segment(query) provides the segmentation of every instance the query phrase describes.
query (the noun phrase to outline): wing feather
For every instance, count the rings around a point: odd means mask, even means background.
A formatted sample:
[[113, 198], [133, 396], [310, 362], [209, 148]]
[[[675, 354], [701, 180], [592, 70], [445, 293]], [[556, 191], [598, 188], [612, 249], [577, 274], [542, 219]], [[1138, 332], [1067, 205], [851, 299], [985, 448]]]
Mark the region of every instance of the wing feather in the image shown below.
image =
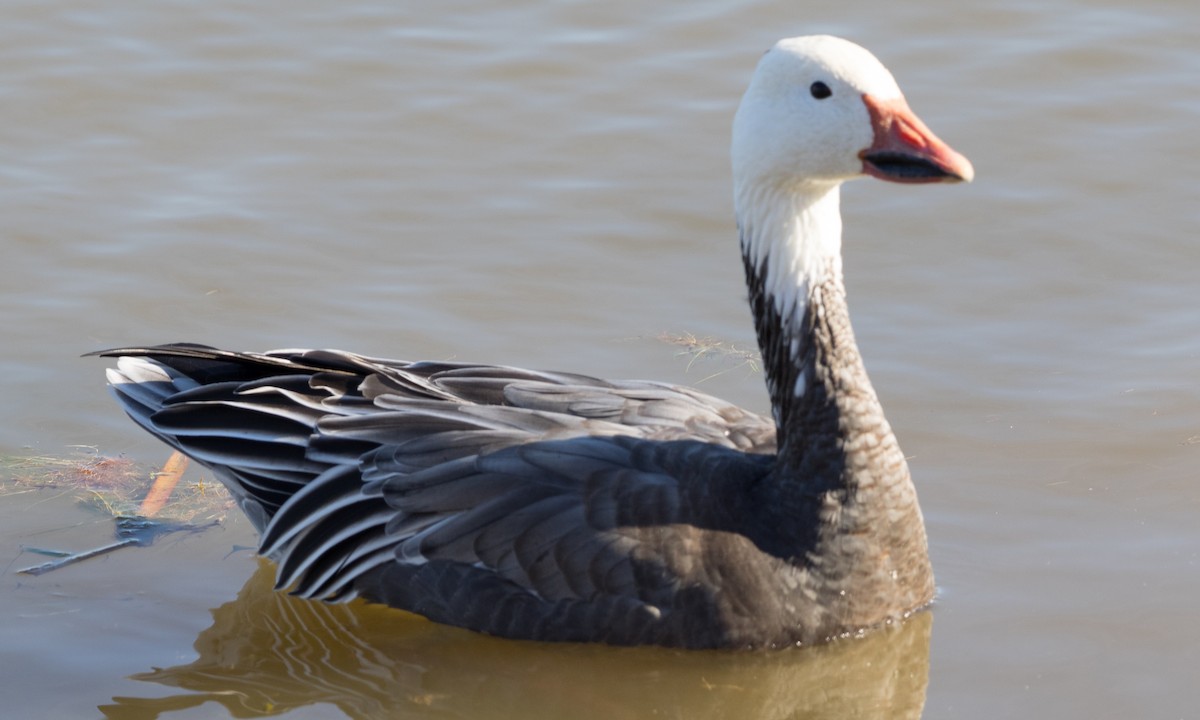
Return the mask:
[[279, 585], [305, 597], [341, 600], [361, 594], [476, 629], [531, 637], [646, 638], [667, 633], [672, 602], [699, 602], [684, 589], [705, 572], [683, 548], [710, 541], [738, 523], [737, 508], [722, 499], [766, 472], [769, 458], [745, 454], [774, 452], [774, 425], [769, 420], [692, 390], [645, 382], [612, 382], [576, 375], [457, 363], [383, 360], [334, 351], [282, 350], [263, 354], [231, 353], [187, 344], [113, 351], [123, 356], [109, 376], [115, 393], [138, 423], [211, 468], [232, 490], [262, 533], [261, 551], [279, 562]]

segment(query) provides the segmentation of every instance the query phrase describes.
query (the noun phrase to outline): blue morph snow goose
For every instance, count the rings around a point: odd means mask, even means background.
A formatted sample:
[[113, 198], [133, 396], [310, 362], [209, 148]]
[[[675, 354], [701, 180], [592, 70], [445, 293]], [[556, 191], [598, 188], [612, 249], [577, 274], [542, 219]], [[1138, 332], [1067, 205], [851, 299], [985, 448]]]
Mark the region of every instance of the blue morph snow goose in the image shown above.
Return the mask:
[[116, 396], [136, 423], [206, 466], [227, 486], [261, 534], [261, 553], [278, 563], [278, 586], [306, 598], [336, 601], [358, 597], [421, 614], [435, 621], [511, 638], [689, 647], [769, 647], [820, 642], [899, 618], [930, 603], [935, 591], [924, 526], [909, 471], [862, 364], [851, 328], [842, 276], [839, 187], [863, 175], [906, 184], [971, 180], [971, 163], [935, 137], [909, 109], [891, 74], [866, 50], [841, 38], [812, 36], [781, 40], [761, 58], [733, 122], [733, 184], [739, 239], [773, 417], [763, 417], [686, 387], [474, 364], [385, 360], [330, 349], [235, 353], [186, 343], [98, 352], [120, 358], [107, 377]]

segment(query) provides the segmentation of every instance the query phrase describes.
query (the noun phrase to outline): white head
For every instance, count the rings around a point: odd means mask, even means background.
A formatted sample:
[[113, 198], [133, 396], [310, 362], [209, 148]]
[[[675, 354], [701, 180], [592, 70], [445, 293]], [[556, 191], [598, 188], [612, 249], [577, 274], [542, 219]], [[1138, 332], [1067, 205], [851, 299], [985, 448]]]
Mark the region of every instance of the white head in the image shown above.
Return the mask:
[[969, 180], [974, 173], [968, 161], [936, 138], [909, 109], [892, 75], [870, 52], [851, 42], [831, 36], [808, 36], [781, 40], [762, 57], [737, 112], [733, 127], [732, 158], [736, 195], [749, 188], [789, 190], [805, 185], [830, 186], [867, 174], [897, 182], [928, 182]]
[[778, 316], [788, 322], [801, 320], [810, 292], [827, 278], [841, 277], [841, 220], [838, 188], [843, 181], [868, 175], [893, 182], [916, 183], [965, 181], [974, 176], [970, 162], [942, 142], [911, 112], [890, 72], [863, 47], [828, 35], [781, 40], [762, 57], [734, 120], [732, 147], [735, 206], [743, 254], [755, 267], [766, 293], [773, 298]]

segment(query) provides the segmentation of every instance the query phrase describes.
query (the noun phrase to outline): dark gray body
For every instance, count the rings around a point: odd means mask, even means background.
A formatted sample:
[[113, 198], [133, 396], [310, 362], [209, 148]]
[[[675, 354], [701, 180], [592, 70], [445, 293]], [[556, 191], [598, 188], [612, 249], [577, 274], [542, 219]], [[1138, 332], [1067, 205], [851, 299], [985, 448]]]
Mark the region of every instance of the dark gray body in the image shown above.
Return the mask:
[[[377, 360], [329, 350], [242, 354], [186, 345], [123, 349], [104, 353], [128, 357], [109, 378], [131, 417], [173, 446], [214, 470], [263, 534], [261, 551], [279, 563], [279, 585], [305, 597], [336, 600], [359, 596], [425, 615], [436, 621], [512, 638], [696, 647], [765, 647], [818, 642], [897, 618], [930, 602], [933, 591], [921, 516], [903, 458], [864, 378], [838, 282], [814, 291], [815, 301], [798, 321], [774, 317], [750, 263], [747, 276], [779, 424], [687, 388], [486, 366]], [[801, 370], [809, 386], [800, 398], [776, 390], [793, 387]]]

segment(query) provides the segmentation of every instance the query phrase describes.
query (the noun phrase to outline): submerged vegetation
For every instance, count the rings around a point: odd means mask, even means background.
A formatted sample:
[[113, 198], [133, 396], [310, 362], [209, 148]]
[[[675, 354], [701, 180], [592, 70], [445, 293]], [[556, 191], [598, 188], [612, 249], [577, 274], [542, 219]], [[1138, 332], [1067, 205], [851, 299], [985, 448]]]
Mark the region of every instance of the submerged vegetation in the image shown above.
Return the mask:
[[115, 517], [139, 515], [151, 515], [162, 520], [187, 523], [203, 523], [221, 520], [232, 505], [231, 497], [220, 483], [200, 472], [180, 478], [170, 494], [170, 502], [149, 508], [147, 500], [161, 475], [170, 469], [158, 469], [139, 464], [128, 458], [103, 456], [90, 447], [76, 447], [63, 456], [15, 455], [0, 457], [0, 499], [22, 494], [51, 489], [74, 495], [80, 504]]
[[29, 455], [0, 457], [0, 500], [19, 501], [17, 496], [58, 492], [58, 496], [71, 495], [83, 508], [110, 516], [115, 522], [115, 541], [78, 552], [22, 545], [21, 551], [56, 558], [16, 572], [37, 575], [125, 547], [151, 544], [159, 536], [180, 531], [195, 532], [214, 526], [222, 521], [232, 502], [226, 490], [218, 483], [200, 476], [182, 481], [187, 462], [180, 454], [172, 455], [162, 470], [154, 471], [125, 458], [102, 456], [92, 448], [77, 447], [63, 457]]

